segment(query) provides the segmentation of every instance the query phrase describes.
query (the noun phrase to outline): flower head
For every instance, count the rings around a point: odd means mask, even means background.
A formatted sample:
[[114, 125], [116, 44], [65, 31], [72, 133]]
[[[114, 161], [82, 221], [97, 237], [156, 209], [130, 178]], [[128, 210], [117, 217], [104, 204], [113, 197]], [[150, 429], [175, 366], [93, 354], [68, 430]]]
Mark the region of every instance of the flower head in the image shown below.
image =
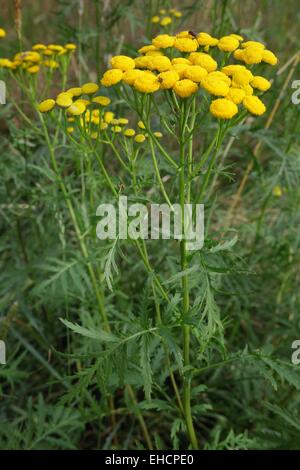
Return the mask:
[[212, 115], [219, 119], [230, 119], [235, 116], [238, 112], [238, 108], [236, 104], [230, 100], [224, 98], [223, 98], [212, 101], [210, 107], [210, 111]]
[[259, 116], [265, 113], [266, 109], [266, 108], [263, 102], [256, 96], [246, 96], [243, 101], [243, 104], [248, 111], [253, 114]]
[[67, 108], [72, 105], [72, 98], [73, 98], [71, 94], [67, 92], [62, 92], [57, 96], [56, 101], [57, 105], [61, 106], [59, 107]]
[[220, 50], [223, 51], [228, 52], [232, 52], [239, 48], [239, 40], [232, 36], [223, 36], [219, 41], [217, 45]]
[[119, 69], [123, 71], [127, 71], [135, 68], [135, 63], [133, 59], [127, 56], [123, 55], [118, 55], [120, 56], [116, 56], [112, 57], [111, 62], [112, 68], [115, 69]]
[[97, 92], [99, 88], [99, 86], [95, 83], [87, 83], [83, 85], [82, 85], [81, 89], [83, 94], [93, 94]]
[[55, 107], [55, 103], [56, 104], [54, 99], [46, 99], [39, 104], [38, 108], [41, 113], [51, 112], [50, 111]]
[[164, 49], [170, 47], [174, 47], [175, 37], [165, 34], [163, 34], [158, 36], [152, 40], [152, 43], [155, 47]]
[[198, 89], [198, 85], [194, 82], [191, 80], [187, 79], [183, 79], [176, 82], [173, 88], [176, 94], [182, 98], [187, 98], [191, 96], [192, 94], [196, 93]]
[[123, 74], [122, 70], [118, 69], [111, 69], [107, 71], [106, 71], [103, 76], [101, 82], [103, 86], [108, 87], [112, 86], [118, 83], [122, 80]]

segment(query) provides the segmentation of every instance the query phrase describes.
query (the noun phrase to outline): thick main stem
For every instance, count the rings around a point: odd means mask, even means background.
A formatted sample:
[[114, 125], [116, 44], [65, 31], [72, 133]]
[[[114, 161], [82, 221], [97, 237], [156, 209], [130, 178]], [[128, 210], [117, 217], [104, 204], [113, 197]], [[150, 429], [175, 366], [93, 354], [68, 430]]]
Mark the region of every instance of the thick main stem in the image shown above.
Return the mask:
[[[182, 273], [186, 270], [188, 266], [186, 247], [186, 243], [184, 231], [185, 224], [184, 217], [186, 199], [185, 164], [185, 153], [184, 130], [184, 114], [182, 110], [182, 115], [180, 121], [180, 178], [179, 183], [181, 212], [182, 216], [182, 233], [183, 237], [180, 244], [181, 266]], [[183, 395], [183, 404], [186, 423], [188, 435], [193, 449], [198, 449], [198, 444], [193, 423], [191, 407], [191, 385], [189, 377], [188, 378], [184, 372]], [[183, 353], [184, 367], [187, 368], [190, 363], [190, 325], [183, 325]], [[185, 317], [189, 310], [189, 293], [188, 276], [183, 274], [182, 278], [183, 308], [183, 314]], [[190, 197], [190, 191], [187, 187], [187, 196]], [[190, 180], [186, 185], [190, 186]]]

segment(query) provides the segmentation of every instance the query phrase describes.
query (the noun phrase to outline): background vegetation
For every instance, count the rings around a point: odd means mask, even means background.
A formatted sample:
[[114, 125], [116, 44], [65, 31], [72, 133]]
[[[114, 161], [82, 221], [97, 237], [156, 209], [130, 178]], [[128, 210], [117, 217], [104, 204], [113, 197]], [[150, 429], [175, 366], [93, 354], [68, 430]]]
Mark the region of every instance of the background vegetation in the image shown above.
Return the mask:
[[[24, 2], [22, 10], [22, 35], [18, 38], [15, 27], [15, 1], [1, 5], [0, 27], [7, 29], [8, 35], [0, 44], [0, 57], [9, 57], [37, 42], [65, 44], [72, 41], [79, 47], [71, 64], [68, 80], [70, 86], [99, 79], [112, 54], [133, 52], [161, 29], [149, 20], [160, 8], [177, 7], [184, 13], [175, 30], [209, 31], [216, 36], [233, 32], [264, 42], [279, 56], [280, 63], [273, 75], [274, 83], [267, 99], [268, 113], [260, 119], [246, 121], [226, 142], [206, 200], [207, 219], [205, 247], [197, 261], [203, 268], [191, 274], [196, 306], [187, 319], [195, 331], [191, 347], [193, 360], [192, 403], [196, 429], [201, 449], [300, 449], [300, 386], [299, 367], [291, 364], [291, 343], [300, 338], [299, 299], [300, 146], [299, 127], [300, 106], [291, 104], [292, 81], [300, 78], [299, 39], [300, 12], [297, 0], [218, 0], [169, 2], [165, 1], [50, 0], [46, 2]], [[181, 352], [179, 334], [163, 331], [164, 341], [152, 333], [158, 308], [162, 310], [165, 323], [174, 326], [179, 320], [174, 313], [180, 300], [177, 293], [179, 269], [175, 245], [170, 249], [170, 242], [148, 245], [155, 272], [162, 276], [172, 299], [172, 306], [154, 301], [152, 291], [153, 273], [145, 271], [134, 246], [126, 243], [102, 244], [95, 236], [95, 207], [109, 196], [96, 165], [88, 177], [86, 189], [80, 184], [82, 154], [74, 155], [65, 144], [57, 150], [65, 182], [73, 190], [72, 197], [88, 249], [88, 257], [82, 256], [66, 204], [50, 166], [47, 147], [42, 135], [17, 113], [10, 97], [14, 98], [29, 119], [39, 127], [37, 115], [13, 82], [7, 80], [8, 104], [0, 107], [0, 201], [1, 223], [0, 258], [0, 336], [7, 344], [7, 365], [0, 365], [0, 449], [145, 449], [148, 445], [140, 418], [142, 413], [154, 449], [187, 449], [185, 426], [174, 396], [170, 374], [180, 383]], [[89, 262], [95, 267], [114, 337], [103, 332], [94, 290], [88, 275]], [[145, 155], [140, 175], [141, 185], [156, 193], [157, 186]], [[109, 153], [106, 157], [111, 174], [118, 180], [118, 164]], [[118, 103], [115, 110], [120, 114], [129, 114], [123, 103]], [[60, 91], [60, 83], [53, 82], [53, 93]], [[166, 346], [171, 355], [166, 362]], [[114, 395], [114, 413], [111, 404]]]

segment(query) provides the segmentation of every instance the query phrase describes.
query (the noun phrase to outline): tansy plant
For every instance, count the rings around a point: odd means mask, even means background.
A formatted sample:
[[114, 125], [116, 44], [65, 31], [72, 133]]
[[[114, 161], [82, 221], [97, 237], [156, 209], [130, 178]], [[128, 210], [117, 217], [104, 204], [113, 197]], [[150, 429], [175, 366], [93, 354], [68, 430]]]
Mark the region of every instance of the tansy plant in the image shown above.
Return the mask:
[[[240, 35], [232, 34], [218, 39], [205, 32], [184, 31], [174, 36], [163, 34], [153, 38], [152, 43], [139, 48], [139, 57], [117, 56], [111, 58], [111, 68], [102, 75], [101, 84], [104, 89], [112, 89], [112, 104], [106, 90], [100, 94], [98, 84], [92, 83], [62, 91], [58, 96], [42, 101], [38, 107], [54, 170], [58, 175], [60, 185], [68, 205], [82, 251], [87, 260], [89, 272], [99, 300], [100, 311], [107, 333], [111, 332], [111, 327], [103, 305], [103, 286], [98, 287], [94, 267], [88, 257], [83, 237], [80, 233], [68, 191], [62, 177], [48, 130], [52, 121], [74, 147], [88, 153], [88, 171], [92, 171], [91, 159], [97, 162], [112, 196], [117, 199], [121, 193], [132, 192], [135, 198], [151, 198], [152, 191], [143, 184], [143, 168], [152, 166], [155, 180], [159, 189], [155, 196], [171, 207], [175, 202], [180, 204], [183, 221], [186, 203], [206, 202], [207, 196], [212, 190], [211, 182], [218, 174], [218, 160], [222, 144], [226, 138], [248, 115], [259, 116], [267, 111], [261, 97], [271, 86], [271, 82], [263, 76], [266, 66], [277, 64], [277, 57], [260, 42], [246, 41]], [[217, 308], [213, 301], [211, 282], [200, 252], [188, 252], [186, 240], [184, 236], [177, 246], [170, 243], [170, 255], [179, 260], [180, 271], [173, 283], [174, 289], [170, 289], [162, 271], [153, 268], [149, 251], [152, 241], [132, 240], [151, 279], [151, 287], [156, 311], [155, 334], [163, 344], [170, 379], [178, 405], [178, 412], [185, 422], [185, 429], [192, 449], [199, 447], [199, 426], [195, 426], [196, 408], [193, 404], [191, 392], [196, 359], [190, 355], [190, 341], [195, 341], [203, 355], [210, 342], [217, 341], [224, 347], [222, 326]], [[116, 106], [123, 102], [133, 113], [130, 126], [127, 118], [116, 116], [105, 108], [109, 105]], [[169, 335], [174, 328], [182, 330], [182, 348], [179, 353]], [[143, 417], [138, 415], [147, 445], [151, 448], [151, 441]], [[111, 168], [107, 148], [120, 166], [116, 174]], [[191, 274], [196, 271], [202, 273], [205, 287], [198, 285]], [[147, 398], [150, 392], [149, 380], [145, 386]], [[171, 364], [171, 356], [177, 357], [177, 364]], [[213, 304], [214, 315], [208, 312]]]

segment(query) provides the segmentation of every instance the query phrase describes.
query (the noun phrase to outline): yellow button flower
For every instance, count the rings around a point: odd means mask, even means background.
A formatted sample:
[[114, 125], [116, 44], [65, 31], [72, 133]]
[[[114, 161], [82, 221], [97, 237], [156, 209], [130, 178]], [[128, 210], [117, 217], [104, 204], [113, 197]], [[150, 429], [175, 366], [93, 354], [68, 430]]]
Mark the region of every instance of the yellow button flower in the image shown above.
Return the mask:
[[197, 39], [194, 39], [182, 37], [176, 37], [174, 44], [174, 47], [180, 51], [183, 52], [187, 53], [190, 52], [196, 52], [199, 46]]
[[47, 60], [43, 62], [43, 65], [46, 67], [51, 69], [52, 70], [57, 69], [59, 66], [58, 62], [54, 60], [50, 59], [51, 60]]
[[174, 85], [180, 78], [178, 73], [174, 70], [170, 70], [170, 71], [163, 72], [158, 75], [158, 79], [160, 83], [161, 88], [164, 89], [171, 89]]
[[243, 58], [246, 64], [250, 65], [255, 64], [261, 63], [263, 56], [263, 49], [259, 47], [255, 46], [251, 46], [244, 49]]
[[204, 68], [209, 72], [215, 71], [217, 69], [218, 65], [217, 63], [209, 54], [200, 52], [196, 52], [191, 54], [190, 53], [189, 59], [194, 65], [198, 65]]
[[268, 50], [264, 50], [262, 54], [262, 61], [269, 64], [274, 66], [277, 64], [278, 60], [274, 53]]
[[70, 115], [77, 116], [84, 114], [86, 110], [86, 106], [82, 101], [76, 100], [67, 110], [67, 111]]
[[276, 197], [282, 197], [283, 193], [282, 189], [281, 187], [277, 185], [276, 187], [275, 185], [272, 191], [273, 195]]
[[164, 56], [164, 55], [163, 51], [162, 51], [158, 49], [157, 49], [155, 50], [154, 50], [146, 52], [146, 54], [144, 55], [149, 56]]
[[123, 125], [124, 125], [128, 124], [129, 120], [126, 118], [119, 118], [118, 120], [118, 124]]
[[246, 96], [243, 101], [243, 104], [248, 111], [253, 114], [259, 116], [265, 113], [266, 109], [266, 108], [263, 102], [256, 96]]
[[47, 47], [43, 44], [35, 44], [32, 48], [33, 51], [43, 51], [47, 49]]
[[111, 122], [114, 118], [114, 113], [109, 111], [107, 111], [106, 113], [105, 111], [104, 118], [105, 123], [110, 124]]
[[189, 65], [181, 63], [180, 63], [173, 65], [173, 70], [178, 74], [180, 78], [184, 78], [184, 73], [186, 69]]
[[210, 106], [210, 111], [213, 116], [219, 119], [230, 119], [235, 116], [238, 112], [238, 108], [236, 104], [230, 100], [226, 99], [227, 98], [223, 98], [221, 99], [213, 100]]
[[110, 98], [109, 98], [105, 96], [98, 96], [94, 98], [93, 97], [92, 102], [95, 103], [100, 104], [102, 106], [108, 106], [111, 102]]
[[161, 132], [157, 131], [155, 133], [154, 131], [154, 136], [157, 138], [162, 138], [163, 136], [163, 134]]
[[125, 72], [124, 73], [122, 78], [123, 82], [127, 83], [129, 85], [133, 85], [135, 80], [144, 73], [142, 72], [144, 71], [137, 69], [133, 69]]
[[264, 44], [261, 43], [257, 41], [246, 41], [248, 42], [243, 42], [241, 45], [242, 48], [254, 47], [262, 49], [266, 49], [265, 48]]
[[146, 139], [145, 135], [141, 134], [137, 134], [135, 137], [135, 142], [139, 143], [143, 143]]
[[171, 61], [172, 65], [182, 64], [191, 65], [192, 65], [192, 62], [188, 59], [181, 57], [177, 58], [173, 58]]
[[96, 83], [92, 83], [90, 82], [85, 84], [81, 87], [83, 95], [84, 94], [93, 94], [97, 92], [99, 88], [99, 87]]
[[4, 58], [6, 59], [0, 59], [0, 68], [5, 68], [10, 69], [14, 68], [13, 63], [11, 60]]
[[215, 96], [227, 96], [227, 95], [229, 91], [229, 85], [219, 78], [214, 76], [207, 75], [201, 82], [201, 86], [211, 94]]
[[204, 32], [200, 32], [197, 37], [198, 42], [200, 46], [216, 46], [218, 43], [218, 39], [213, 37], [209, 34]]
[[160, 17], [156, 15], [151, 18], [152, 23], [156, 24], [160, 22]]
[[220, 50], [226, 52], [232, 52], [239, 48], [239, 40], [231, 36], [223, 36], [219, 41], [217, 45]]
[[108, 128], [108, 124], [105, 122], [104, 122], [100, 124], [100, 129], [102, 130], [106, 130]]
[[149, 56], [142, 56], [134, 59], [135, 65], [138, 68], [142, 69], [146, 69], [151, 67], [151, 57]]
[[221, 71], [227, 75], [230, 76], [232, 76], [236, 71], [247, 70], [245, 66], [244, 65], [232, 64], [234, 65], [229, 65], [222, 68]]
[[6, 35], [6, 31], [2, 28], [0, 28], [0, 38], [4, 38]]
[[54, 52], [57, 52], [58, 53], [63, 51], [65, 49], [60, 45], [56, 45], [50, 44], [52, 45], [48, 45], [48, 49]]
[[242, 49], [238, 49], [234, 51], [234, 55], [233, 53], [235, 59], [240, 61], [244, 61], [244, 50]]
[[161, 34], [163, 35], [159, 35], [152, 40], [152, 44], [159, 49], [161, 48], [164, 49], [169, 47], [173, 47], [175, 40], [176, 39], [172, 36], [165, 34]]
[[120, 56], [115, 56], [111, 58], [111, 64], [113, 69], [119, 69], [123, 71], [123, 72], [129, 70], [133, 69], [135, 68], [135, 64], [134, 60], [130, 57], [123, 55], [118, 55]]
[[153, 74], [149, 74], [151, 73], [144, 72], [144, 74], [136, 79], [134, 83], [134, 88], [138, 91], [142, 93], [151, 93], [155, 92], [160, 88], [160, 84], [158, 78]]
[[231, 85], [231, 80], [227, 75], [220, 71], [213, 71], [215, 72], [211, 72], [206, 76], [209, 76], [210, 79], [217, 79], [222, 81], [229, 86]]
[[128, 128], [130, 129], [125, 129], [123, 132], [123, 134], [127, 137], [133, 137], [135, 134], [136, 133], [134, 129]]
[[229, 90], [228, 95], [227, 93], [226, 98], [232, 101], [236, 104], [238, 104], [242, 103], [244, 98], [245, 98], [246, 94], [244, 90], [240, 88], [231, 87]]
[[73, 51], [76, 50], [77, 46], [76, 45], [72, 43], [69, 43], [65, 45], [64, 48], [69, 51]]
[[252, 87], [264, 92], [268, 90], [271, 86], [271, 82], [263, 77], [261, 76], [254, 76], [253, 80], [251, 81], [251, 85]]
[[38, 108], [41, 113], [43, 113], [50, 112], [55, 106], [55, 100], [51, 99], [46, 99], [39, 104]]
[[245, 91], [246, 95], [246, 96], [250, 96], [253, 95], [254, 91], [250, 84], [245, 86], [244, 86], [241, 88]]
[[182, 13], [180, 11], [176, 10], [173, 12], [173, 16], [176, 18], [181, 18], [182, 17]]
[[108, 87], [112, 86], [118, 83], [122, 80], [123, 73], [122, 70], [118, 69], [111, 69], [107, 71], [106, 71], [103, 76], [101, 82], [103, 86]]
[[41, 68], [37, 65], [34, 65], [29, 67], [28, 66], [27, 70], [29, 73], [33, 75], [38, 73], [40, 69]]
[[74, 127], [70, 127], [72, 126], [68, 127], [67, 128], [67, 132], [69, 133], [73, 133], [74, 131]]
[[231, 37], [233, 37], [239, 41], [243, 41], [244, 39], [241, 35], [235, 34], [230, 34]]
[[172, 23], [172, 18], [168, 16], [161, 19], [163, 20], [160, 21], [160, 25], [163, 27], [167, 26]]
[[64, 108], [67, 108], [72, 105], [72, 95], [66, 92], [63, 92], [59, 94], [56, 99], [56, 103], [60, 106]]
[[141, 54], [146, 54], [147, 52], [154, 51], [158, 51], [159, 49], [152, 45], [147, 45], [142, 47], [137, 51]]
[[114, 126], [111, 128], [114, 133], [120, 133], [122, 132], [122, 128], [120, 126], [116, 125], [117, 126]]
[[182, 98], [187, 98], [191, 96], [193, 94], [197, 92], [198, 88], [197, 84], [191, 80], [187, 79], [183, 79], [176, 82], [173, 88], [176, 94]]
[[150, 67], [152, 70], [156, 70], [159, 72], [164, 72], [171, 69], [172, 65], [170, 60], [168, 57], [164, 56], [162, 57], [158, 56], [156, 57], [152, 57], [150, 63]]
[[206, 69], [200, 66], [196, 65], [190, 65], [192, 66], [187, 66], [185, 70], [184, 71], [184, 77], [198, 83], [200, 83], [202, 80], [208, 73]]
[[138, 127], [141, 129], [145, 130], [146, 129], [144, 124], [141, 120], [139, 121], [138, 122]]
[[66, 91], [74, 97], [77, 97], [81, 95], [82, 93], [82, 88], [80, 87], [74, 87], [69, 89]]
[[248, 85], [253, 78], [253, 74], [249, 71], [251, 70], [243, 69], [245, 70], [240, 70], [234, 71], [232, 78], [233, 82], [237, 87], [240, 86], [244, 86]]

